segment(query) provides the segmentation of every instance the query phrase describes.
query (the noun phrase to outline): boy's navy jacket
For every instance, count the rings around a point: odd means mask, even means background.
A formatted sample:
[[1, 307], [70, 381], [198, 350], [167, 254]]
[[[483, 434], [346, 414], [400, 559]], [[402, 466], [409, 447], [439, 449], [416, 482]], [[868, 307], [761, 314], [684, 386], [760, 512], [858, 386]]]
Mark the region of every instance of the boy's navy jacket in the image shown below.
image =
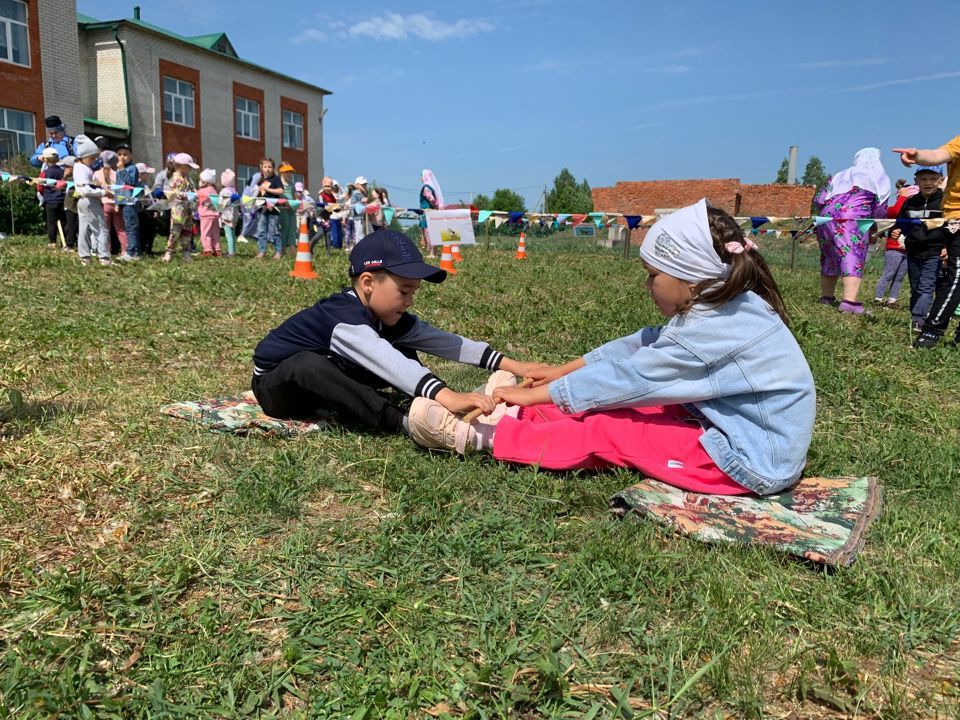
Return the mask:
[[488, 345], [437, 328], [409, 313], [404, 313], [394, 326], [386, 326], [375, 318], [352, 289], [345, 289], [326, 298], [292, 316], [267, 334], [254, 350], [254, 374], [258, 376], [269, 372], [287, 358], [301, 351], [312, 351], [331, 358], [346, 371], [365, 370], [383, 381], [384, 386], [389, 385], [409, 395], [433, 398], [447, 385], [411, 356], [414, 351], [419, 351], [483, 368], [491, 372], [497, 370], [503, 356]]
[[[40, 190], [44, 203], [51, 204], [62, 204], [65, 199], [65, 189], [54, 186], [50, 186], [42, 185]], [[43, 167], [41, 175], [44, 179], [63, 180], [64, 174], [63, 168], [57, 164]]]
[[[908, 254], [919, 259], [933, 257], [939, 254], [944, 244], [944, 236], [941, 228], [927, 229], [924, 224], [918, 223], [902, 229], [906, 249]], [[904, 202], [898, 215], [898, 219], [926, 219], [942, 217], [941, 206], [943, 192], [938, 188], [930, 198], [924, 198], [922, 194], [918, 193], [910, 197]]]

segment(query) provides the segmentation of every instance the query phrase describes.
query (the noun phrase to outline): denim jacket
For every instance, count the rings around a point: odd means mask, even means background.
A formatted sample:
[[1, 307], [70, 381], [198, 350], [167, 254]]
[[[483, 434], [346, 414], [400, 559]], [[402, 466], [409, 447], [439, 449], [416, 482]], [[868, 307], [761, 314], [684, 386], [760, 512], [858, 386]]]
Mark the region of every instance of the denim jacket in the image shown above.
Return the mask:
[[553, 402], [566, 413], [629, 407], [682, 404], [705, 428], [700, 443], [722, 471], [741, 485], [759, 494], [774, 494], [794, 484], [800, 478], [813, 432], [816, 399], [812, 373], [796, 340], [774, 310], [755, 293], [746, 292], [717, 307], [697, 305], [687, 312], [674, 316], [664, 327], [647, 327], [634, 334], [607, 343], [583, 356], [587, 366], [550, 383], [548, 387]]

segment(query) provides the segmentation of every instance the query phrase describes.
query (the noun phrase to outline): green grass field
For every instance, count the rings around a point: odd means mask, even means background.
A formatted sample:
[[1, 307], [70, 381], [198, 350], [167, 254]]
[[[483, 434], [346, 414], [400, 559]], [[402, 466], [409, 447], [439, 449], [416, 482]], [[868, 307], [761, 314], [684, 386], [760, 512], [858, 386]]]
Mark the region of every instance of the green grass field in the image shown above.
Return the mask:
[[[818, 421], [809, 459], [809, 474], [876, 474], [885, 486], [885, 507], [853, 568], [827, 572], [770, 551], [701, 545], [646, 524], [613, 520], [606, 498], [635, 480], [627, 471], [558, 474], [421, 451], [404, 438], [336, 432], [289, 440], [224, 436], [158, 414], [162, 403], [245, 390], [255, 343], [289, 314], [344, 284], [345, 256], [318, 257], [319, 282], [294, 282], [284, 263], [242, 258], [82, 269], [74, 256], [49, 252], [42, 239], [14, 237], [0, 246], [0, 717], [457, 717], [960, 718], [960, 475], [960, 350], [913, 351], [904, 310], [853, 319], [819, 304], [816, 268], [776, 271], [818, 385]], [[415, 310], [432, 323], [479, 338], [517, 358], [562, 361], [658, 319], [643, 289], [643, 268], [609, 253], [541, 252], [530, 242], [528, 262], [515, 262], [510, 251], [468, 247], [458, 277], [420, 292]], [[432, 367], [458, 389], [479, 385], [482, 373], [441, 361]]]

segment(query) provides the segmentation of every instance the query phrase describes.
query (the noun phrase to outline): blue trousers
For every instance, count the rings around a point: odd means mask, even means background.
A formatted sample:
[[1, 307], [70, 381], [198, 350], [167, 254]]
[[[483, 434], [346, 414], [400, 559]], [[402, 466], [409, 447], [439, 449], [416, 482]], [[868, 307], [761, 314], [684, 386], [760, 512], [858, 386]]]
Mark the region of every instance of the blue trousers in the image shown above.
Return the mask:
[[136, 205], [122, 205], [122, 215], [125, 227], [127, 238], [127, 253], [132, 256], [139, 256], [141, 252], [139, 238], [139, 226], [138, 209]]
[[910, 299], [910, 309], [912, 317], [915, 322], [923, 322], [928, 314], [933, 300], [940, 268], [940, 259], [938, 255], [925, 259], [914, 257], [908, 255], [907, 262], [909, 281], [911, 290]]

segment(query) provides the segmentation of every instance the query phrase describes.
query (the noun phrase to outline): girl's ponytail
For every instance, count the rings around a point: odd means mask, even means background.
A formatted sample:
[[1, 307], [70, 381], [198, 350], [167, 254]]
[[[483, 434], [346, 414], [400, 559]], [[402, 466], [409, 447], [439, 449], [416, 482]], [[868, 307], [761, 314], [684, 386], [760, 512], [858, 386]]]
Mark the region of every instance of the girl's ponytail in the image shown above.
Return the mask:
[[781, 293], [766, 262], [751, 241], [747, 239], [732, 216], [720, 209], [707, 207], [708, 221], [715, 249], [722, 262], [731, 265], [730, 275], [721, 283], [711, 280], [699, 284], [693, 289], [693, 302], [719, 306], [746, 291], [752, 291], [764, 299], [778, 314], [785, 324], [789, 325], [789, 320]]

